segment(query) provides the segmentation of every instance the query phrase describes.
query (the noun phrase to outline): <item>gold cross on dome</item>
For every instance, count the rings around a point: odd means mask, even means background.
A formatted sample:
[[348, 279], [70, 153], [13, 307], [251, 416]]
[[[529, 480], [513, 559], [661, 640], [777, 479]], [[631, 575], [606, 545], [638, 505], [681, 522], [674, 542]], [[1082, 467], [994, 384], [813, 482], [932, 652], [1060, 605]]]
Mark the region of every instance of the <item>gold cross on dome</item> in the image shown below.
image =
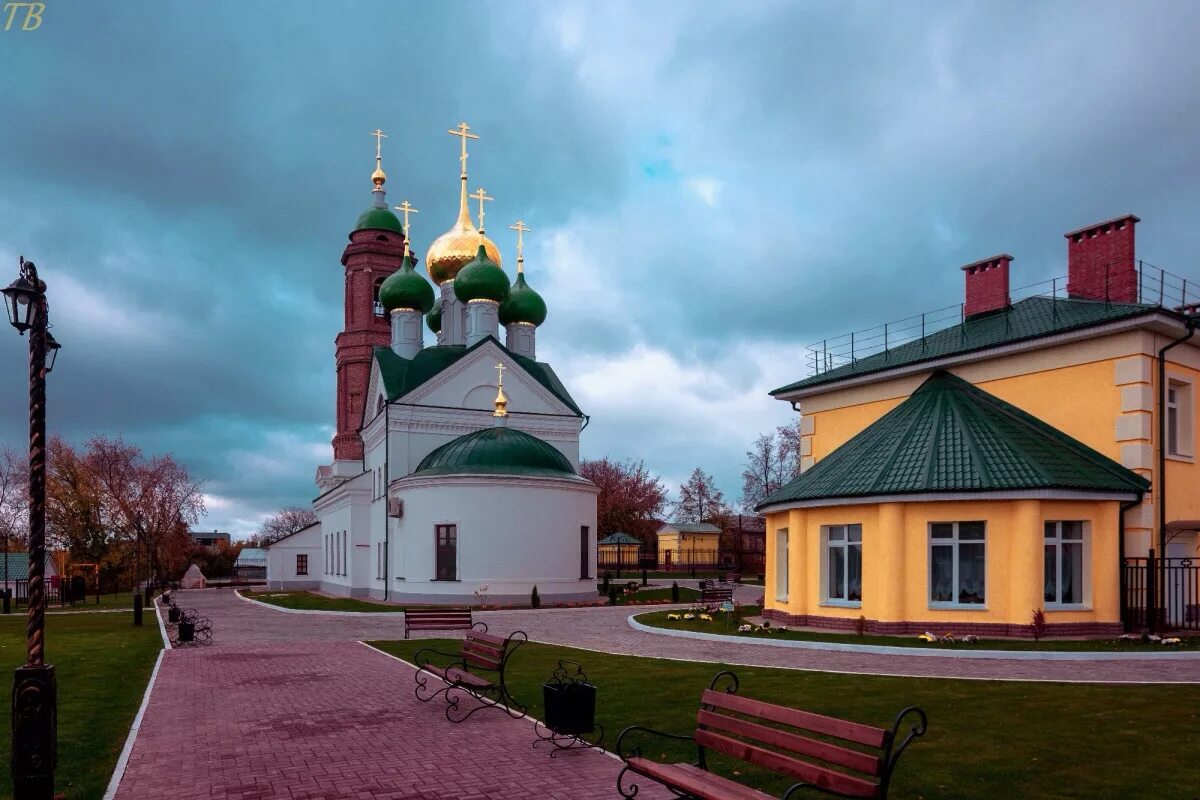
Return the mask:
[[497, 362], [495, 366], [498, 373], [498, 387], [502, 387], [503, 383], [503, 371], [508, 368], [501, 362]]
[[387, 138], [387, 135], [378, 128], [369, 134], [377, 139], [377, 153], [376, 158], [381, 160], [381, 144], [382, 138]]
[[409, 229], [409, 213], [419, 213], [419, 210], [412, 206], [408, 200], [404, 200], [400, 205], [394, 206], [395, 209], [401, 211], [403, 214], [403, 222], [404, 234], [407, 240]]
[[481, 235], [484, 231], [484, 221], [485, 215], [484, 202], [494, 200], [494, 198], [487, 195], [486, 190], [481, 187], [469, 196], [479, 201], [479, 232]]
[[508, 416], [507, 407], [508, 401], [503, 391], [503, 371], [507, 368], [499, 362], [495, 365], [498, 372], [498, 388], [497, 395], [494, 402], [494, 417], [502, 418]]
[[518, 232], [517, 246], [517, 254], [518, 272], [523, 271], [523, 233], [531, 231], [522, 220], [518, 220], [515, 224], [508, 228]]
[[468, 157], [467, 148], [467, 139], [479, 139], [479, 135], [470, 133], [470, 126], [465, 122], [460, 122], [456, 129], [452, 129], [448, 130], [448, 134], [460, 137], [461, 143], [461, 152], [460, 159], [462, 176], [466, 177], [467, 171], [466, 166]]

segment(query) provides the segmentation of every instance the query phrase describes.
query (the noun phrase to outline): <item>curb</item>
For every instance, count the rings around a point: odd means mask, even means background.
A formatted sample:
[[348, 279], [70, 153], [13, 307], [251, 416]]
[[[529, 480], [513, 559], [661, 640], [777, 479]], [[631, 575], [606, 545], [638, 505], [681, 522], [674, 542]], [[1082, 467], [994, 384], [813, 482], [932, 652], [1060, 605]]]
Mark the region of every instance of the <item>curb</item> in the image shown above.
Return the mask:
[[941, 650], [935, 651], [914, 647], [863, 645], [781, 639], [753, 639], [746, 637], [667, 629], [638, 622], [635, 615], [631, 615], [626, 619], [630, 627], [642, 633], [725, 643], [808, 650], [939, 658], [1046, 661], [1200, 661], [1200, 652], [1121, 653], [1009, 650]]

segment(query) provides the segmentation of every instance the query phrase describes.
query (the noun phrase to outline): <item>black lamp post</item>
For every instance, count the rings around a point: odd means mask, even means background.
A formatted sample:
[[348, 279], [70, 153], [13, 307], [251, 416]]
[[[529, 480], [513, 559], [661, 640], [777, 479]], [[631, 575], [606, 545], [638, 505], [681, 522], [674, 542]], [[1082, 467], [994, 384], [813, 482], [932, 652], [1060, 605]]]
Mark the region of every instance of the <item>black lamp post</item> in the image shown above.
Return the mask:
[[15, 669], [12, 710], [12, 739], [11, 764], [15, 800], [52, 800], [57, 751], [56, 732], [56, 683], [54, 666], [44, 663], [45, 565], [45, 478], [46, 460], [45, 375], [50, 371], [59, 346], [49, 334], [46, 284], [38, 279], [35, 265], [20, 258], [20, 276], [3, 292], [10, 322], [22, 335], [29, 330], [30, 441], [29, 452], [30, 477], [27, 657], [25, 665]]

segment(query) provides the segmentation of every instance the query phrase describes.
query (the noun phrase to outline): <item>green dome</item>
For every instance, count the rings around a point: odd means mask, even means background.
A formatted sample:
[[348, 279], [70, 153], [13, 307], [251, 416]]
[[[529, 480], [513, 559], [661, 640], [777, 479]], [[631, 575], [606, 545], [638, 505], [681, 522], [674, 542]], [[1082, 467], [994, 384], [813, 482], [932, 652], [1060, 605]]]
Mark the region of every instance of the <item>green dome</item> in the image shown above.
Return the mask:
[[458, 273], [454, 280], [454, 291], [459, 300], [465, 303], [474, 300], [491, 300], [502, 304], [509, 296], [509, 285], [507, 277], [501, 268], [489, 258], [482, 243], [474, 260], [465, 265]]
[[434, 450], [422, 460], [413, 474], [419, 475], [456, 474], [460, 473], [541, 476], [577, 476], [571, 463], [561, 452], [548, 443], [525, 432], [507, 427], [489, 427], [460, 437]]
[[442, 321], [442, 308], [440, 302], [433, 307], [426, 317], [426, 322], [431, 332], [436, 334], [440, 332]]
[[500, 323], [506, 325], [512, 323], [528, 323], [538, 327], [544, 322], [547, 315], [547, 308], [545, 302], [537, 292], [527, 285], [523, 273], [518, 273], [517, 278], [510, 291], [508, 299], [500, 305], [499, 314]]
[[401, 268], [384, 280], [379, 291], [379, 301], [388, 312], [398, 309], [416, 309], [424, 313], [429, 312], [434, 304], [434, 292], [429, 283], [415, 271], [411, 255], [406, 253]]
[[401, 223], [394, 213], [385, 207], [377, 207], [373, 206], [362, 213], [357, 219], [355, 230], [377, 229], [391, 231], [403, 235], [403, 228]]

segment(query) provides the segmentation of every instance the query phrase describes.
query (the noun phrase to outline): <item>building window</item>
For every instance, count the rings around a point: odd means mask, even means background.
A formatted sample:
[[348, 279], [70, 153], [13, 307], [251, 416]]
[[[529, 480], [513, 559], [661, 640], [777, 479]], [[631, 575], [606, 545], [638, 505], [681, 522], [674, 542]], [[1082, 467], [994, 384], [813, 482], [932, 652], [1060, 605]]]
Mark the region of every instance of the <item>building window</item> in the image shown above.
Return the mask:
[[296, 561], [295, 574], [298, 576], [308, 576], [308, 554], [296, 554]]
[[1080, 521], [1047, 521], [1044, 525], [1044, 600], [1047, 605], [1063, 606], [1084, 604], [1084, 577], [1086, 573], [1084, 567], [1084, 523]]
[[788, 529], [777, 529], [775, 554], [776, 560], [776, 569], [775, 578], [776, 582], [775, 591], [776, 600], [784, 602], [788, 600], [789, 575], [788, 564]]
[[588, 526], [581, 526], [580, 533], [580, 579], [587, 579], [591, 577], [590, 550], [590, 531]]
[[824, 600], [828, 602], [861, 605], [862, 593], [862, 528], [860, 524], [826, 526], [824, 540], [826, 552], [824, 562], [825, 568], [824, 585], [825, 593]]
[[435, 530], [436, 558], [436, 580], [443, 581], [452, 581], [457, 580], [457, 530], [455, 525], [436, 525]]
[[929, 547], [930, 605], [975, 607], [984, 605], [986, 601], [985, 580], [986, 576], [985, 523], [981, 521], [931, 523]]
[[1194, 416], [1193, 409], [1192, 384], [1179, 380], [1173, 379], [1168, 382], [1167, 389], [1166, 416], [1166, 441], [1168, 454], [1187, 457], [1193, 455], [1193, 438], [1192, 421]]

